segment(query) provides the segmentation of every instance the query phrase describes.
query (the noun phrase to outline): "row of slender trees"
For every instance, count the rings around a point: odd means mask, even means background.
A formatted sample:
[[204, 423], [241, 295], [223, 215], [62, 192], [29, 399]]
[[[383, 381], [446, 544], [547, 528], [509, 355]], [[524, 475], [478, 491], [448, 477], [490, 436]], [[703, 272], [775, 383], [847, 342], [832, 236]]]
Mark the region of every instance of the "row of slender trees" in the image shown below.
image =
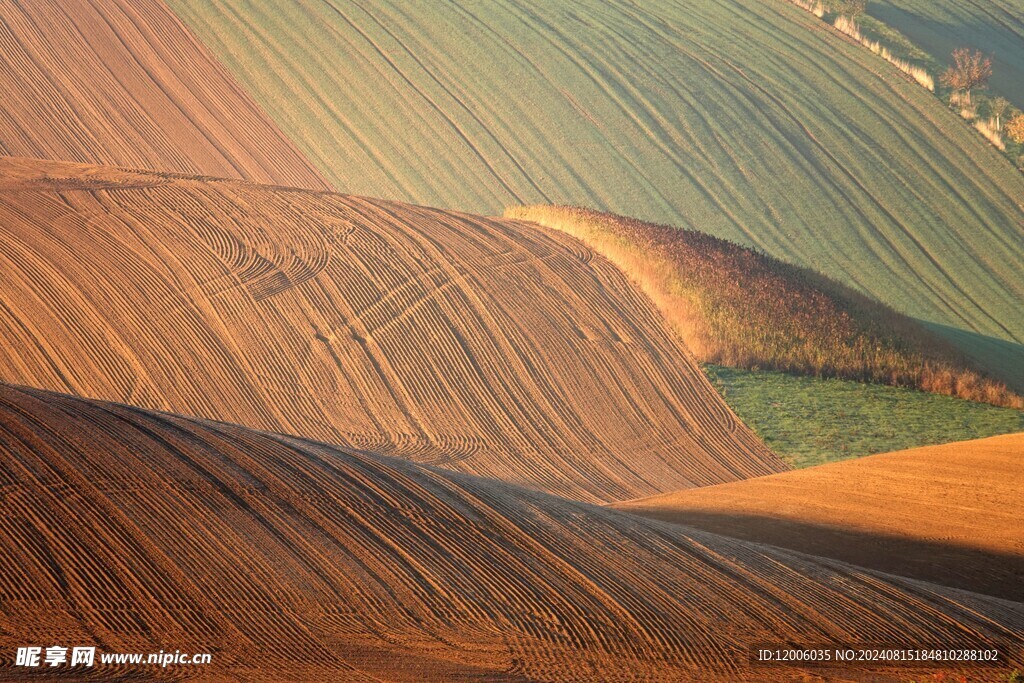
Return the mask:
[[[993, 67], [992, 59], [980, 51], [962, 47], [952, 51], [952, 64], [940, 77], [940, 82], [952, 91], [951, 103], [959, 104], [973, 117], [972, 93], [986, 86], [992, 75]], [[1016, 111], [1007, 99], [1000, 96], [987, 99], [988, 113], [997, 135], [1003, 133], [1014, 142], [1024, 146], [1024, 112]], [[825, 0], [824, 6], [856, 23], [866, 12], [868, 0]], [[1024, 153], [1017, 160], [1017, 166], [1024, 170]]]
[[[960, 95], [960, 103], [970, 107], [972, 103], [971, 96], [972, 91], [984, 87], [992, 75], [992, 60], [979, 51], [973, 51], [967, 48], [958, 48], [952, 52], [953, 64], [939, 77], [942, 83]], [[989, 115], [999, 132], [1004, 130], [1004, 120], [1012, 108], [1010, 103], [1005, 97], [997, 96], [988, 100]], [[1015, 142], [1024, 144], [1024, 113], [1017, 112], [1005, 126], [1005, 133]]]

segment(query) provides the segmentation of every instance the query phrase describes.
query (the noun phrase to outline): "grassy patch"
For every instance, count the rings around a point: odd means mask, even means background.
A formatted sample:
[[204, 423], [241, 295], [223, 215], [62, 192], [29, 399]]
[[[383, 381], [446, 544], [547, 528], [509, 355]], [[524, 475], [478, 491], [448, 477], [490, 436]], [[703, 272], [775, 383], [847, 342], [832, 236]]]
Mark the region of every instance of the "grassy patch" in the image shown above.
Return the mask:
[[750, 371], [707, 365], [704, 369], [732, 409], [774, 450], [794, 467], [805, 467], [868, 454], [1024, 431], [1024, 412], [909, 390], [842, 380], [799, 377], [776, 371]]

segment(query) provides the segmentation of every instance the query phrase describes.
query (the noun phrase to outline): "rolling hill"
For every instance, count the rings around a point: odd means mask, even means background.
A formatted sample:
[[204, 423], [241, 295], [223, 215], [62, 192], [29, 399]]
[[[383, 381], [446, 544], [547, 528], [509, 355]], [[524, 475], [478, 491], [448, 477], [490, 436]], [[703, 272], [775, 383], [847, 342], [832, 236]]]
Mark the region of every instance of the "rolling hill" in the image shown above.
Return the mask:
[[819, 273], [775, 259], [757, 251], [700, 232], [658, 225], [603, 212], [564, 206], [532, 206], [506, 209], [505, 217], [532, 221], [573, 235], [620, 267], [658, 306], [699, 361], [747, 369], [772, 369], [819, 377], [833, 377], [900, 386], [1018, 409], [1024, 408], [1024, 398], [987, 375], [954, 346], [919, 323]]
[[[1005, 666], [1021, 659], [1022, 605], [875, 573], [844, 564], [720, 537], [366, 452], [36, 390], [0, 385], [0, 567], [0, 644], [6, 651], [40, 639], [112, 652], [205, 651], [213, 656], [209, 666], [119, 667], [99, 664], [88, 672], [96, 678], [142, 675], [146, 678], [222, 680], [575, 681], [793, 680], [801, 672], [777, 667], [753, 669], [746, 653], [755, 643], [885, 642], [917, 646], [941, 642], [1002, 648]], [[896, 680], [863, 664], [844, 667], [841, 679]], [[899, 677], [957, 667], [900, 668]], [[2, 675], [23, 674], [5, 658]]]
[[6, 157], [0, 161], [0, 278], [5, 284], [0, 316], [0, 380], [219, 420], [392, 454], [588, 501], [612, 501], [782, 471], [786, 467], [731, 412], [653, 306], [615, 267], [569, 236], [520, 223], [363, 198], [200, 178]]
[[511, 204], [569, 203], [708, 232], [817, 270], [931, 325], [1019, 391], [1024, 389], [1024, 317], [1021, 313], [1024, 176], [928, 93], [888, 64], [784, 0], [710, 0], [698, 3], [642, 3], [596, 0], [575, 3], [509, 2], [474, 3], [322, 0], [271, 7], [241, 0], [193, 3], [171, 0], [170, 5], [338, 190], [494, 214]]
[[[709, 0], [699, 3], [317, 0], [300, 3], [0, 0], [0, 534], [0, 648], [96, 645], [103, 652], [209, 651], [208, 667], [109, 666], [56, 673], [95, 679], [388, 681], [887, 681], [981, 671], [1002, 677], [1024, 662], [1024, 599], [1016, 483], [1024, 437], [898, 454], [795, 473], [732, 412], [657, 306], [607, 256], [562, 231], [524, 220], [478, 216], [516, 204], [569, 200], [713, 233], [818, 269], [923, 321], [1018, 389], [1024, 387], [1023, 180], [951, 114], [897, 73], [782, 1]], [[892, 669], [870, 662], [808, 668], [753, 665], [754, 647], [827, 644], [1000, 649], [994, 669], [935, 662]], [[0, 679], [50, 678], [3, 656]]]
[[868, 7], [868, 13], [895, 28], [943, 63], [949, 64], [949, 55], [958, 47], [968, 47], [985, 52], [993, 57], [993, 74], [990, 83], [992, 91], [1007, 98], [1020, 109], [1024, 109], [1024, 6], [1014, 0], [959, 0], [952, 2], [941, 0], [873, 0]]
[[1024, 511], [1016, 502], [1024, 457], [1024, 434], [1016, 434], [865, 457], [726, 485], [673, 493], [618, 505], [623, 510], [737, 537], [861, 564], [876, 569], [1024, 601]]
[[0, 155], [33, 157], [247, 179], [260, 182], [327, 189], [328, 184], [161, 0], [106, 0], [102, 2], [41, 0], [25, 3], [0, 1], [0, 91]]

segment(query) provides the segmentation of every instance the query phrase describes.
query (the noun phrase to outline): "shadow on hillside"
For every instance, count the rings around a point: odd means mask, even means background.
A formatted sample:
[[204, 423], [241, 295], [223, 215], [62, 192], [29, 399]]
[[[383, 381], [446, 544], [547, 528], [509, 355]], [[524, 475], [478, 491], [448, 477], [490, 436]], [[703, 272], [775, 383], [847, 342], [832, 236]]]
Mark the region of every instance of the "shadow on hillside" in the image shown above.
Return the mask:
[[950, 53], [954, 47], [962, 46], [984, 51], [993, 57], [993, 75], [989, 82], [992, 92], [1006, 97], [1018, 108], [1024, 107], [1024, 61], [1020, 57], [1018, 33], [1012, 29], [1012, 23], [981, 22], [947, 23], [889, 3], [871, 3], [868, 14], [899, 31], [944, 66], [951, 62]]
[[1024, 345], [968, 331], [959, 328], [921, 320], [917, 321], [932, 331], [950, 341], [981, 367], [1003, 382], [1011, 389], [1019, 393], [1024, 393]]
[[924, 541], [855, 530], [850, 530], [756, 515], [695, 511], [661, 514], [653, 512], [644, 516], [693, 527], [722, 535], [776, 546], [805, 553], [834, 559], [872, 569], [1016, 601], [1024, 601], [1024, 556], [968, 548], [938, 541]]

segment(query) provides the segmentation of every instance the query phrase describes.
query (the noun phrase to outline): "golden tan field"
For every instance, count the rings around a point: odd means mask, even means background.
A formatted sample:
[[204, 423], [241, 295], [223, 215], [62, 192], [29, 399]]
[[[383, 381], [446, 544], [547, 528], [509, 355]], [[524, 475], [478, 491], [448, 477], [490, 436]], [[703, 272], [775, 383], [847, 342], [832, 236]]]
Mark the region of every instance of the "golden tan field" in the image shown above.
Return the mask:
[[[424, 681], [589, 682], [663, 681], [907, 683], [949, 675], [1005, 679], [1024, 662], [1018, 491], [1022, 438], [877, 458], [798, 476], [729, 408], [693, 355], [892, 382], [1011, 405], [1020, 399], [980, 376], [951, 344], [1019, 392], [1024, 323], [1018, 306], [1022, 177], [960, 121], [888, 64], [783, 0], [511, 2], [74, 0], [0, 1], [0, 660], [0, 680]], [[562, 199], [671, 219], [819, 269], [920, 319], [932, 331], [835, 283], [713, 238], [588, 215], [624, 230], [615, 240], [524, 220], [461, 212]], [[999, 649], [998, 666], [845, 664], [764, 666], [751, 661], [751, 648], [789, 645]], [[186, 650], [213, 655], [210, 666], [33, 667], [23, 646], [98, 646], [100, 654]], [[950, 398], [870, 386], [952, 404]]]
[[[123, 674], [172, 679], [196, 676], [201, 680], [486, 681], [731, 681], [854, 680], [905, 681], [936, 667], [873, 674], [871, 666], [846, 666], [842, 672], [749, 667], [746, 648], [756, 643], [844, 641], [918, 644], [937, 641], [1000, 647], [1019, 658], [1024, 615], [1020, 605], [666, 524], [374, 454], [117, 405], [0, 385], [0, 484], [6, 504], [0, 527], [0, 646], [5, 652], [37, 635], [114, 651], [145, 651], [196, 644], [215, 654], [209, 667], [125, 668]], [[117, 677], [110, 666], [92, 673]]]
[[92, 1], [33, 0], [29, 3], [1, 0], [0, 11], [0, 155], [23, 156], [247, 179], [260, 182], [325, 189], [329, 186], [288, 139], [160, 0]]
[[830, 557], [884, 571], [997, 595], [1021, 602], [1024, 598], [1024, 509], [1018, 503], [1024, 446], [1024, 433], [864, 457], [730, 484], [677, 492], [621, 504], [620, 509], [658, 519], [667, 520], [737, 537]]
[[589, 501], [610, 501], [782, 471], [786, 466], [738, 422], [653, 307], [614, 266], [567, 235], [518, 223], [358, 197], [282, 189], [243, 183], [7, 158], [0, 161], [0, 267], [6, 285], [0, 315], [0, 380], [221, 420], [387, 453]]

